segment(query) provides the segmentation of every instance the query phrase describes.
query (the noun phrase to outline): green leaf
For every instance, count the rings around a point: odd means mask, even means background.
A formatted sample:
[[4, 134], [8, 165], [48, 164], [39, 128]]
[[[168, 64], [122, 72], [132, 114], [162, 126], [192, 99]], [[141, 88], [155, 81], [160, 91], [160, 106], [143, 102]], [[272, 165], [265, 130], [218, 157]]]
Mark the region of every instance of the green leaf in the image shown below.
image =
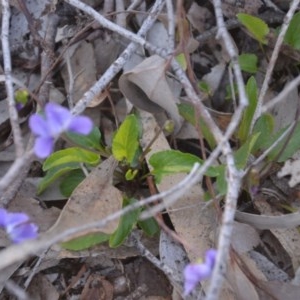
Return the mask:
[[81, 146], [86, 148], [90, 148], [98, 150], [103, 150], [103, 146], [101, 144], [101, 134], [98, 127], [94, 126], [93, 129], [90, 134], [86, 135], [81, 135], [76, 133], [70, 132], [65, 133], [66, 136], [74, 143], [79, 146]]
[[113, 139], [112, 146], [112, 152], [117, 161], [122, 161], [125, 159], [128, 164], [130, 164], [133, 162], [139, 147], [139, 141], [138, 143], [139, 133], [139, 123], [137, 117], [134, 115], [128, 115], [125, 119], [118, 130]]
[[[170, 174], [179, 173], [190, 172], [195, 163], [203, 164], [203, 162], [201, 159], [194, 155], [175, 150], [166, 150], [155, 153], [150, 157], [149, 162], [153, 168], [152, 172], [155, 176], [158, 183], [161, 181], [162, 177]], [[205, 174], [206, 176], [214, 177], [219, 174], [215, 172], [214, 167], [210, 167]]]
[[297, 12], [293, 17], [287, 30], [286, 34], [284, 38], [284, 41], [295, 49], [300, 50], [300, 12]]
[[241, 143], [245, 143], [248, 137], [251, 124], [256, 108], [257, 104], [257, 86], [255, 78], [251, 76], [248, 81], [246, 87], [246, 92], [248, 97], [249, 103], [248, 107], [245, 109], [238, 132], [238, 137]]
[[211, 95], [212, 93], [210, 86], [204, 81], [199, 81], [198, 83], [198, 87], [200, 90], [208, 95]]
[[186, 71], [187, 67], [187, 64], [186, 59], [184, 53], [181, 53], [177, 55], [175, 59], [176, 59], [176, 60], [184, 71]]
[[37, 189], [37, 193], [38, 195], [42, 193], [46, 188], [56, 180], [63, 175], [64, 175], [75, 169], [81, 168], [80, 167], [78, 163], [70, 163], [68, 164], [60, 165], [49, 170], [39, 183]]
[[84, 250], [101, 243], [108, 241], [109, 237], [110, 236], [104, 233], [93, 233], [77, 238], [73, 239], [69, 241], [62, 243], [61, 244], [62, 247], [68, 250], [77, 251], [79, 251]]
[[216, 187], [218, 194], [222, 195], [226, 195], [227, 191], [227, 186], [226, 171], [226, 167], [223, 165], [222, 165], [215, 167], [218, 169], [219, 173], [219, 174], [216, 178]]
[[263, 44], [267, 44], [267, 41], [266, 36], [269, 32], [269, 28], [267, 24], [261, 19], [250, 15], [249, 14], [239, 13], [237, 16], [238, 20], [242, 23], [253, 36], [258, 41]]
[[268, 148], [269, 142], [273, 132], [274, 128], [274, 119], [272, 115], [270, 114], [262, 114], [256, 122], [253, 129], [253, 134], [260, 133], [261, 133], [258, 137], [256, 142], [252, 150], [254, 155], [258, 150], [263, 150], [267, 148]]
[[[287, 143], [288, 136], [283, 139], [270, 153], [268, 156], [269, 161], [270, 160], [274, 160], [279, 152], [284, 148], [283, 152], [277, 160], [277, 162], [284, 162], [293, 155], [296, 151], [300, 149], [300, 123], [298, 123], [295, 128], [291, 137]], [[269, 141], [269, 147], [279, 138], [286, 129], [288, 127], [285, 127], [275, 134]]]
[[46, 171], [54, 167], [68, 163], [75, 162], [81, 163], [80, 162], [92, 165], [99, 163], [100, 159], [99, 155], [95, 153], [81, 148], [75, 147], [71, 148], [69, 148], [55, 152], [46, 159], [43, 165], [43, 170]]
[[137, 169], [133, 170], [134, 169], [130, 169], [126, 172], [125, 177], [125, 179], [128, 181], [130, 181], [134, 179], [138, 173], [138, 170]]
[[[114, 233], [110, 236], [109, 241], [109, 246], [113, 248], [115, 248], [121, 245], [128, 236], [137, 222], [141, 210], [140, 208], [133, 211], [129, 212], [121, 217], [119, 223], [118, 227]], [[129, 205], [133, 204], [137, 202], [137, 200], [133, 199], [124, 199], [123, 202], [123, 208]]]
[[152, 237], [159, 231], [159, 227], [156, 221], [153, 217], [152, 217], [145, 220], [140, 220], [139, 219], [138, 224], [143, 231], [149, 236]]
[[[191, 104], [187, 103], [182, 103], [177, 105], [178, 107], [179, 112], [182, 117], [189, 122], [194, 126], [196, 126], [195, 110], [193, 106]], [[211, 132], [208, 127], [202, 119], [203, 118], [199, 118], [199, 120], [198, 124], [205, 139], [208, 143], [211, 149], [215, 149], [216, 143], [212, 133]]]
[[82, 170], [80, 169], [76, 170], [74, 170], [70, 172], [69, 173], [61, 182], [60, 185], [60, 190], [63, 196], [68, 197], [66, 198], [70, 197], [75, 188], [85, 179], [85, 176]]
[[242, 71], [250, 73], [256, 73], [257, 71], [257, 67], [258, 59], [256, 55], [254, 54], [245, 53], [240, 55], [239, 54], [238, 61]]
[[256, 142], [258, 137], [261, 133], [256, 133], [249, 138], [246, 143], [241, 146], [235, 153], [234, 155], [235, 161], [237, 168], [242, 169], [246, 167], [249, 157], [249, 156]]

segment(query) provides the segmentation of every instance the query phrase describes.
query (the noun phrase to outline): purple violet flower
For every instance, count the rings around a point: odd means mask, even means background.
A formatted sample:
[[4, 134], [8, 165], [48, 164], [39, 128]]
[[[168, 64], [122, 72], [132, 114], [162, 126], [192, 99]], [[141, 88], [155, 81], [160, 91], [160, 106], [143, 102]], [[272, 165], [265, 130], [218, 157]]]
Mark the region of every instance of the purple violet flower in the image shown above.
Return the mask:
[[29, 216], [24, 213], [11, 213], [6, 210], [2, 208], [0, 208], [0, 227], [4, 228], [7, 234], [14, 243], [20, 243], [26, 240], [36, 238], [38, 235], [37, 230], [38, 232], [38, 227], [34, 223], [30, 222]]
[[200, 281], [207, 279], [212, 275], [213, 270], [215, 263], [217, 252], [217, 250], [213, 249], [209, 249], [211, 250], [206, 251], [205, 257], [205, 261], [204, 263], [194, 264], [189, 264], [185, 267], [184, 272], [184, 280], [185, 278], [184, 287], [184, 295], [187, 296], [195, 287]]
[[31, 130], [36, 137], [34, 148], [35, 154], [40, 158], [45, 158], [50, 155], [53, 150], [55, 141], [63, 132], [72, 132], [80, 134], [85, 135], [89, 134], [92, 130], [93, 126], [92, 121], [88, 117], [82, 116], [73, 116], [70, 111], [66, 108], [59, 105], [55, 103], [47, 103], [45, 107], [45, 114], [44, 116], [37, 114], [32, 115], [29, 120], [29, 126]]

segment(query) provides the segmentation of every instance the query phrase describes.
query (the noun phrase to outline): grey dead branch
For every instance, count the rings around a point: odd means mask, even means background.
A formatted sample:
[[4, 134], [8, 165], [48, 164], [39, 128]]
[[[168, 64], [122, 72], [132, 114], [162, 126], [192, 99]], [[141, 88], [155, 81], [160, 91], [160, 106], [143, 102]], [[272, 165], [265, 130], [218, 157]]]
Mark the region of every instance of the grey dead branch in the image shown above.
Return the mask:
[[[208, 52], [195, 42], [196, 33], [201, 36], [215, 24], [213, 7], [222, 9], [222, 13], [226, 18], [233, 19], [237, 13], [242, 12], [259, 16], [263, 1], [245, 2], [244, 6], [233, 6], [231, 1], [214, 1], [204, 7], [194, 1], [188, 1], [191, 6], [187, 14], [191, 30], [184, 49], [174, 47], [170, 24], [175, 24], [176, 1], [169, 1], [174, 10], [172, 22], [166, 9], [152, 21], [145, 0], [130, 9], [139, 10], [134, 21], [138, 29], [147, 28], [140, 34], [134, 34], [128, 18], [134, 15], [123, 11], [138, 1], [95, 1], [34, 1], [10, 1], [11, 15], [9, 32], [10, 52], [12, 56], [12, 85], [14, 90], [25, 87], [34, 94], [40, 84], [49, 84], [48, 100], [67, 104], [76, 113], [84, 111], [101, 130], [105, 143], [110, 144], [117, 124], [134, 108], [140, 110], [143, 132], [141, 143], [144, 150], [168, 118], [175, 122], [175, 132], [182, 143], [190, 143], [189, 139], [199, 139], [199, 133], [181, 118], [176, 105], [194, 95], [187, 82], [176, 73], [170, 55], [184, 50], [191, 55], [195, 70], [200, 69], [201, 79], [207, 82], [215, 93], [218, 89], [225, 66], [235, 55], [251, 49], [252, 39], [246, 36], [244, 48], [225, 32], [218, 32], [223, 38], [218, 41], [213, 33], [207, 42]], [[204, 282], [188, 299], [196, 299], [197, 294], [206, 293], [209, 299], [216, 299], [218, 294], [223, 299], [267, 299], [271, 295], [277, 299], [296, 299], [299, 293], [299, 286], [291, 282], [299, 267], [299, 236], [300, 214], [296, 205], [293, 212], [286, 214], [273, 203], [277, 200], [271, 195], [262, 197], [253, 205], [260, 214], [238, 211], [234, 214], [238, 191], [232, 190], [225, 203], [226, 225], [212, 202], [205, 202], [201, 179], [179, 197], [173, 195], [163, 198], [163, 206], [167, 211], [175, 231], [184, 245], [179, 245], [162, 231], [160, 240], [141, 237], [141, 243], [176, 273], [173, 297], [180, 299], [182, 291], [182, 271], [186, 263], [203, 257], [206, 249], [219, 247], [219, 260], [216, 264], [227, 267], [225, 279], [219, 274]], [[103, 244], [88, 250], [75, 252], [62, 249], [57, 242], [92, 232], [113, 232], [119, 221], [120, 215], [98, 228], [88, 228], [79, 232], [80, 227], [102, 219], [120, 210], [122, 205], [122, 194], [112, 183], [112, 176], [115, 165], [112, 158], [103, 161], [76, 189], [70, 199], [64, 199], [59, 190], [59, 182], [39, 198], [34, 192], [41, 173], [24, 179], [17, 185], [17, 172], [11, 177], [6, 177], [16, 157], [14, 151], [20, 147], [13, 139], [10, 123], [11, 116], [6, 96], [1, 94], [0, 109], [0, 137], [1, 189], [9, 199], [7, 208], [12, 211], [26, 211], [40, 227], [42, 240], [25, 246], [13, 247], [9, 256], [8, 251], [0, 253], [0, 262], [5, 257], [9, 257], [10, 265], [1, 271], [0, 286], [1, 292], [9, 278], [31, 278], [27, 291], [30, 297], [38, 299], [59, 299], [55, 281], [56, 273], [46, 276], [42, 271], [58, 268], [64, 259], [84, 260], [88, 269], [76, 269], [75, 279], [83, 272], [83, 281], [64, 285], [65, 294], [74, 287], [81, 286], [81, 299], [89, 299], [94, 296], [105, 295], [106, 299], [113, 299], [113, 290], [125, 290], [132, 299], [150, 297], [152, 290], [142, 282], [132, 282], [136, 285], [129, 291], [126, 283], [117, 285], [117, 280], [123, 281], [122, 268], [115, 263], [115, 259], [122, 260], [141, 256], [139, 251], [128, 241], [118, 249], [111, 249]], [[222, 108], [225, 103], [213, 103], [197, 95], [193, 98], [204, 103], [203, 108], [210, 121], [212, 131], [218, 141], [227, 129], [236, 127], [242, 111], [237, 109], [235, 113], [217, 110], [215, 104]], [[270, 110], [275, 116], [275, 129], [280, 129], [294, 121], [299, 102], [297, 86]], [[39, 46], [46, 33], [49, 16], [52, 12], [60, 14], [61, 22], [58, 26], [55, 41], [57, 50]], [[278, 177], [290, 176], [289, 187], [298, 187], [300, 174], [299, 155], [295, 154], [278, 173]], [[48, 55], [50, 60], [63, 55], [44, 83], [39, 82], [43, 78], [39, 58], [41, 53], [51, 53], [55, 56]], [[19, 115], [18, 123], [25, 145], [31, 140], [26, 121], [35, 108], [27, 105]], [[165, 193], [185, 179], [187, 174], [177, 174], [166, 177], [156, 186], [159, 192]], [[170, 141], [162, 131], [145, 157], [148, 168], [150, 154], [172, 148]], [[100, 274], [90, 274], [94, 259], [102, 258], [101, 265], [117, 271], [116, 282], [105, 280], [107, 274], [100, 268]], [[285, 1], [264, 1], [269, 10], [272, 6], [276, 18], [284, 16], [288, 9]], [[262, 104], [262, 110], [278, 96], [278, 91], [268, 84]], [[112, 28], [111, 23], [94, 23], [94, 15], [85, 13], [92, 8], [119, 27]], [[62, 210], [55, 207], [45, 209], [41, 204], [55, 201], [67, 201]], [[20, 267], [22, 262], [33, 253], [42, 258], [31, 265]], [[219, 146], [224, 158], [229, 163], [231, 146], [227, 143]], [[244, 90], [243, 80], [233, 65], [236, 81], [240, 92]], [[259, 72], [256, 77], [259, 87], [264, 86], [265, 72]], [[9, 243], [4, 234], [0, 231], [0, 247], [9, 247]], [[234, 178], [235, 166], [228, 164], [228, 181]], [[74, 232], [56, 240], [54, 236], [75, 228]], [[261, 66], [272, 70], [265, 57], [261, 57]], [[25, 4], [32, 17], [26, 19], [21, 2]], [[290, 74], [282, 86], [283, 91], [293, 79]], [[9, 184], [15, 185], [15, 192], [6, 193]], [[68, 44], [81, 30], [84, 37], [79, 35], [72, 44]], [[291, 55], [292, 61], [300, 55], [295, 50]], [[112, 102], [114, 111], [111, 116], [105, 112], [112, 107]], [[266, 51], [270, 57], [274, 50], [271, 46]], [[218, 292], [212, 292], [210, 286], [217, 286]], [[145, 262], [140, 262], [140, 271], [146, 266]], [[177, 259], [185, 264], [173, 264]], [[147, 276], [147, 271], [141, 271], [142, 276]], [[65, 147], [62, 141], [57, 147]], [[29, 25], [35, 25], [33, 32]], [[273, 36], [273, 46], [277, 42]], [[49, 252], [41, 254], [49, 247]], [[116, 16], [109, 13], [118, 12]], [[257, 252], [258, 245], [262, 251]]]

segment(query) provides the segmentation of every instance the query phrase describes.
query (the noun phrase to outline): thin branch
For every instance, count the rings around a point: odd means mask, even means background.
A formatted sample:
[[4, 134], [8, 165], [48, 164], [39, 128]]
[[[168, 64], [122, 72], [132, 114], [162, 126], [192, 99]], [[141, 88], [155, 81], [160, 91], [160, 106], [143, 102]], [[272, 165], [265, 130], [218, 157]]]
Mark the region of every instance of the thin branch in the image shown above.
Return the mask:
[[19, 127], [18, 113], [15, 105], [13, 84], [11, 74], [12, 69], [11, 64], [11, 58], [9, 42], [9, 27], [10, 13], [9, 0], [2, 0], [2, 30], [1, 34], [2, 36], [3, 62], [4, 66], [5, 82], [7, 94], [7, 99], [9, 111], [11, 125], [14, 138], [14, 142], [16, 151], [16, 157], [19, 158], [23, 156], [24, 150], [23, 138], [22, 138], [20, 126]]
[[255, 123], [257, 119], [261, 116], [262, 112], [262, 108], [265, 96], [268, 89], [270, 80], [275, 66], [276, 61], [278, 57], [281, 46], [283, 44], [284, 38], [290, 23], [295, 12], [300, 2], [300, 0], [293, 0], [290, 5], [290, 8], [286, 15], [276, 42], [272, 54], [270, 61], [268, 65], [265, 77], [260, 92], [258, 99], [257, 106], [251, 123], [250, 132], [252, 132]]
[[281, 101], [286, 100], [289, 93], [291, 92], [295, 89], [300, 85], [300, 75], [298, 75], [298, 76], [288, 83], [288, 85], [275, 97], [271, 100], [269, 101], [262, 107], [261, 112], [262, 114], [266, 112], [272, 108], [275, 105]]
[[[244, 174], [244, 172], [237, 170], [229, 143], [227, 142], [224, 147], [223, 152], [226, 157], [228, 190], [226, 195], [226, 199], [222, 222], [222, 226], [220, 232], [218, 244], [218, 252], [211, 282], [206, 297], [207, 300], [218, 300], [222, 287], [226, 271], [230, 245], [231, 237], [233, 229], [233, 222], [242, 179]], [[227, 132], [235, 130], [238, 125], [243, 113], [244, 108], [248, 105], [248, 101], [245, 90], [245, 87], [240, 67], [238, 63], [237, 54], [231, 38], [226, 28], [223, 17], [221, 2], [220, 0], [213, 0], [218, 29], [218, 34], [223, 40], [226, 48], [231, 58], [236, 81], [238, 86], [239, 98], [239, 105], [227, 129]]]
[[0, 270], [10, 265], [15, 262], [23, 260], [30, 256], [48, 248], [54, 244], [68, 239], [70, 236], [79, 235], [91, 229], [100, 229], [105, 226], [111, 221], [119, 218], [127, 213], [149, 204], [157, 201], [161, 201], [162, 198], [169, 197], [174, 197], [174, 199], [179, 199], [179, 192], [183, 190], [188, 190], [196, 182], [193, 179], [198, 171], [200, 171], [199, 164], [195, 164], [195, 165], [190, 173], [184, 180], [165, 192], [155, 195], [139, 201], [116, 212], [99, 221], [83, 225], [60, 232], [51, 231], [51, 230], [43, 234], [39, 239], [25, 242], [25, 243], [17, 245], [13, 245], [5, 249], [0, 252]]
[[41, 87], [39, 91], [39, 104], [43, 107], [49, 100], [50, 89], [52, 82], [51, 83], [52, 77], [52, 73], [49, 74], [48, 71], [53, 63], [55, 57], [54, 53], [55, 43], [55, 39], [59, 17], [53, 13], [49, 13], [47, 20], [47, 28], [44, 39], [42, 44], [43, 48], [43, 52], [41, 54], [41, 77], [44, 77], [47, 72], [47, 75], [44, 82]]
[[166, 4], [168, 21], [168, 44], [169, 50], [173, 52], [175, 44], [175, 28], [174, 11], [173, 4], [172, 0], [166, 0]]
[[248, 173], [251, 168], [261, 163], [274, 148], [290, 133], [293, 129], [295, 125], [295, 121], [289, 125], [289, 126], [281, 135], [281, 136], [277, 138], [275, 142], [258, 157], [254, 162], [249, 165], [245, 171], [245, 173]]
[[5, 191], [10, 185], [18, 176], [21, 170], [31, 161], [34, 156], [33, 150], [27, 152], [22, 156], [24, 157], [16, 158], [9, 170], [6, 173], [1, 179], [0, 182], [0, 194], [4, 193]]
[[138, 250], [142, 256], [143, 256], [155, 266], [165, 274], [172, 284], [175, 289], [181, 294], [182, 294], [182, 281], [179, 275], [171, 268], [166, 264], [154, 256], [145, 246], [141, 241], [139, 236], [137, 232], [133, 231], [131, 232], [130, 238], [133, 242], [135, 246]]
[[127, 14], [125, 12], [125, 7], [124, 0], [116, 0], [115, 3], [116, 6], [115, 11], [117, 13], [116, 16], [116, 24], [117, 24], [122, 27], [126, 28], [126, 18]]

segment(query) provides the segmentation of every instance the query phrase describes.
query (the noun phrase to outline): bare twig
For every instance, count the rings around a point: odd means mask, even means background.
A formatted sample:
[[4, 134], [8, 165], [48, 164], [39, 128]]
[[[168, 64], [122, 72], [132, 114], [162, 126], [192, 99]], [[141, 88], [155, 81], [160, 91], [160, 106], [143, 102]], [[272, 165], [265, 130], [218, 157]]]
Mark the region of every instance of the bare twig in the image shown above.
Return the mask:
[[32, 150], [28, 152], [27, 152], [22, 156], [24, 157], [16, 158], [16, 159], [10, 168], [5, 175], [1, 178], [0, 183], [0, 194], [2, 194], [9, 186], [15, 179], [15, 178], [19, 176], [20, 171], [28, 164], [29, 161], [29, 164], [34, 156], [33, 150]]
[[[55, 40], [59, 18], [56, 14], [50, 13], [48, 16], [48, 24], [44, 42], [43, 43], [44, 48], [41, 57], [41, 77], [43, 77], [48, 71], [53, 63], [55, 58], [54, 54]], [[52, 74], [50, 72], [47, 76], [45, 81], [41, 87], [39, 92], [39, 96], [40, 104], [43, 107], [49, 100], [49, 95], [50, 91], [51, 81]]]
[[288, 83], [288, 85], [275, 97], [271, 100], [266, 103], [262, 108], [261, 112], [262, 114], [266, 112], [272, 108], [275, 105], [281, 101], [286, 100], [289, 93], [295, 89], [300, 85], [300, 75], [298, 75], [298, 76]]
[[[219, 299], [219, 295], [221, 290], [227, 266], [227, 262], [229, 257], [229, 252], [231, 236], [233, 228], [233, 222], [235, 214], [237, 201], [241, 184], [241, 181], [244, 174], [242, 171], [237, 170], [230, 146], [228, 143], [224, 145], [223, 152], [226, 156], [227, 166], [228, 176], [227, 174], [228, 188], [225, 206], [218, 244], [218, 252], [212, 278], [211, 283], [207, 292], [206, 300], [214, 300]], [[227, 132], [234, 131], [238, 125], [244, 109], [248, 104], [248, 100], [246, 94], [242, 75], [238, 61], [236, 51], [225, 25], [222, 12], [221, 1], [219, 0], [213, 0], [218, 29], [218, 34], [223, 40], [226, 48], [231, 58], [236, 81], [238, 86], [239, 98], [239, 105], [236, 110], [231, 122], [227, 128]]]
[[115, 2], [116, 8], [115, 10], [117, 14], [116, 17], [116, 24], [118, 24], [120, 26], [125, 28], [126, 26], [126, 16], [125, 9], [124, 0], [116, 0]]
[[176, 290], [181, 294], [182, 294], [182, 281], [178, 274], [173, 271], [170, 267], [163, 262], [156, 258], [144, 245], [141, 241], [139, 235], [134, 231], [133, 230], [130, 237], [133, 242], [135, 246], [139, 251], [142, 256], [143, 256], [164, 273], [169, 279], [173, 285]]
[[269, 84], [275, 65], [282, 44], [286, 33], [292, 18], [300, 2], [300, 0], [293, 0], [291, 3], [290, 8], [285, 17], [273, 51], [272, 54], [270, 61], [268, 65], [265, 77], [259, 95], [256, 109], [251, 123], [250, 132], [252, 132], [255, 123], [257, 119], [261, 116], [263, 103]]
[[253, 166], [256, 166], [262, 162], [267, 156], [282, 140], [292, 131], [295, 126], [295, 122], [294, 120], [289, 126], [281, 135], [281, 136], [277, 138], [275, 142], [258, 157], [254, 162], [249, 165], [245, 171], [246, 174]]
[[175, 25], [174, 14], [174, 10], [172, 0], [166, 0], [166, 4], [168, 21], [168, 44], [169, 50], [173, 52], [175, 44]]
[[75, 82], [72, 68], [70, 54], [69, 48], [66, 52], [65, 58], [66, 62], [68, 75], [69, 79], [68, 93], [67, 97], [69, 109], [73, 109], [74, 105], [73, 97], [74, 89], [74, 84]]
[[24, 284], [24, 288], [27, 289], [29, 286], [33, 278], [39, 271], [39, 267], [41, 263], [48, 251], [48, 249], [46, 249], [39, 257], [32, 270], [31, 270], [29, 275]]
[[24, 150], [24, 146], [18, 119], [18, 113], [15, 104], [14, 97], [14, 93], [12, 80], [11, 73], [12, 69], [11, 64], [11, 57], [9, 43], [9, 27], [10, 13], [9, 0], [2, 0], [2, 40], [3, 58], [5, 78], [5, 82], [7, 93], [7, 99], [9, 111], [11, 125], [14, 138], [14, 142], [16, 151], [16, 157], [19, 158], [23, 156]]

